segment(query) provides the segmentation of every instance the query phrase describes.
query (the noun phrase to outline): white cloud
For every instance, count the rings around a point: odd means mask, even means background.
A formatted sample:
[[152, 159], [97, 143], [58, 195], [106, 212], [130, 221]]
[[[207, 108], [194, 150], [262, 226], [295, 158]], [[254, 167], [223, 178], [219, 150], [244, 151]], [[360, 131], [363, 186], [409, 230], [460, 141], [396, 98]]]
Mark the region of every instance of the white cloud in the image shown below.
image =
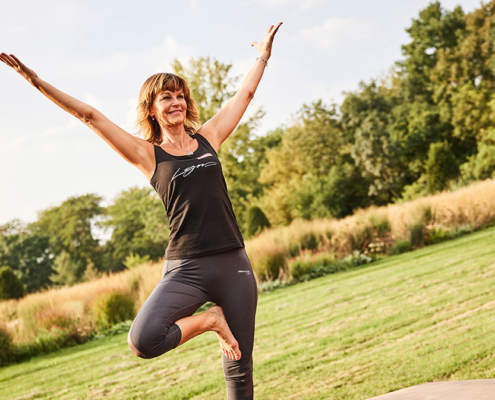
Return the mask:
[[296, 39], [308, 42], [315, 46], [318, 50], [323, 51], [337, 48], [341, 48], [349, 44], [373, 38], [376, 32], [376, 27], [373, 23], [362, 21], [355, 17], [346, 18], [334, 17], [329, 17], [322, 25], [318, 25], [310, 28], [306, 28], [300, 31]]

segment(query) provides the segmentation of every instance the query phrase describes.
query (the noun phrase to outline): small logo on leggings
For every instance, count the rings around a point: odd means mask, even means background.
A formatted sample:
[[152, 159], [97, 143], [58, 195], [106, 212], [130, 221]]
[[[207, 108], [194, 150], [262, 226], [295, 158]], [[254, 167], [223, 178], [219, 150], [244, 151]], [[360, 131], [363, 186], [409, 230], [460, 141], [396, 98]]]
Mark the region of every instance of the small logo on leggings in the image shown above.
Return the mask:
[[247, 275], [251, 274], [251, 271], [247, 270], [238, 270], [239, 273], [243, 273]]

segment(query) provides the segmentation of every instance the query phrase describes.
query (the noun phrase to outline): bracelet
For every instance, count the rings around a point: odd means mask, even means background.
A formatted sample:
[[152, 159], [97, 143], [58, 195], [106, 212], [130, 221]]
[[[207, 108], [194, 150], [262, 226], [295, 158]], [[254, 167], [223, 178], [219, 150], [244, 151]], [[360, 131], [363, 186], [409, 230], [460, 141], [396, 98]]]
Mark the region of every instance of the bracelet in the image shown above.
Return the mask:
[[256, 58], [256, 60], [260, 60], [263, 61], [264, 66], [266, 67], [267, 65], [267, 59], [263, 57], [260, 56]]

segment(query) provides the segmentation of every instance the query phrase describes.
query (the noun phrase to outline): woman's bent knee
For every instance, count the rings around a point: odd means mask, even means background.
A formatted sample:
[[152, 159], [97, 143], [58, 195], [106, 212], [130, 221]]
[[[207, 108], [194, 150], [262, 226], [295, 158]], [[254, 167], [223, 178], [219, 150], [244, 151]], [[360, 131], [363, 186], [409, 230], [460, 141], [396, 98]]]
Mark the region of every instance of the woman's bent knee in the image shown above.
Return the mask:
[[165, 335], [161, 334], [161, 336], [138, 333], [131, 327], [128, 336], [128, 343], [131, 350], [135, 355], [141, 358], [148, 359], [157, 357], [177, 347], [180, 342], [181, 334], [180, 328], [175, 324], [166, 331]]
[[153, 358], [148, 356], [147, 356], [137, 349], [135, 345], [133, 344], [131, 340], [130, 335], [128, 335], [128, 337], [127, 341], [130, 348], [133, 354], [139, 357], [144, 359], [148, 359]]

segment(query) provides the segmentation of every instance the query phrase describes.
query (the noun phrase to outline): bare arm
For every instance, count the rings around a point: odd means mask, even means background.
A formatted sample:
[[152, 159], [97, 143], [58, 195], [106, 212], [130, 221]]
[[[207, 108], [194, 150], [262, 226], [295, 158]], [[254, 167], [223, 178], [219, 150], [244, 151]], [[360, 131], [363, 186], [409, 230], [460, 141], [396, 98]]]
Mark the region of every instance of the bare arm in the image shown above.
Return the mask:
[[11, 67], [43, 94], [54, 103], [86, 124], [103, 139], [118, 153], [127, 161], [139, 168], [148, 177], [155, 167], [151, 165], [153, 161], [149, 156], [152, 146], [146, 141], [128, 133], [113, 123], [100, 112], [87, 104], [72, 97], [39, 78], [35, 72], [27, 67], [18, 59], [13, 55], [8, 55], [1, 52], [0, 60]]
[[[199, 132], [207, 138], [217, 152], [221, 145], [233, 131], [241, 119], [254, 95], [263, 74], [265, 66], [263, 61], [259, 58], [254, 65], [243, 81], [239, 90], [222, 108], [216, 115], [202, 126]], [[260, 43], [254, 42], [250, 45], [257, 48], [261, 57], [266, 60], [270, 59], [273, 40], [275, 35], [282, 23], [280, 22], [275, 26], [271, 26]]]

